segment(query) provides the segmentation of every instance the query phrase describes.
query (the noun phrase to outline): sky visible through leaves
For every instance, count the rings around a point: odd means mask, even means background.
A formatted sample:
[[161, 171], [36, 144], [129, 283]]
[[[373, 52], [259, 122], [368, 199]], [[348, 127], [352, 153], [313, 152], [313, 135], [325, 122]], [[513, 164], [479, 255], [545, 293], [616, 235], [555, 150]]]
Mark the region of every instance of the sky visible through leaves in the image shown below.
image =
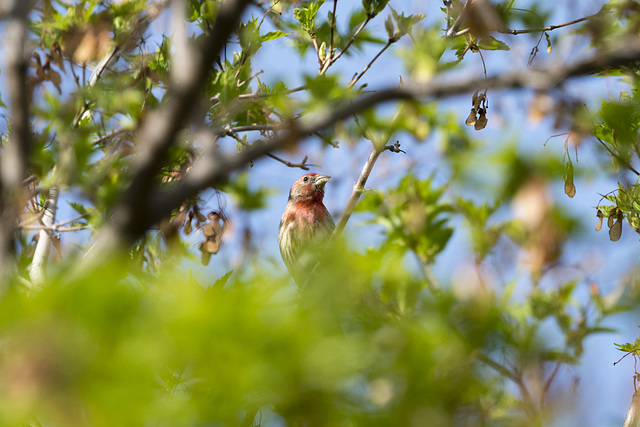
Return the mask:
[[[255, 192], [263, 188], [269, 193], [264, 207], [247, 213], [240, 212], [231, 196], [221, 197], [233, 226], [220, 252], [211, 258], [209, 266], [203, 266], [197, 261], [185, 261], [183, 267], [202, 282], [210, 282], [223, 275], [241, 261], [242, 235], [245, 230], [251, 231], [261, 266], [285, 273], [277, 245], [278, 223], [286, 202], [289, 186], [304, 172], [264, 158], [253, 166], [247, 186]], [[570, 383], [575, 375], [582, 379], [577, 390], [582, 425], [620, 424], [629, 404], [632, 391], [631, 373], [633, 368], [631, 359], [615, 367], [613, 363], [622, 354], [613, 347], [613, 342], [632, 342], [637, 334], [637, 320], [634, 312], [615, 316], [607, 325], [619, 329], [617, 334], [595, 335], [588, 339], [583, 364], [561, 374], [562, 381]], [[610, 271], [623, 271], [636, 260], [638, 236], [626, 227], [619, 242], [611, 243], [605, 231], [595, 232], [595, 208], [603, 194], [616, 187], [616, 182], [600, 172], [588, 176], [576, 175], [576, 196], [570, 200], [564, 193], [561, 178], [557, 177], [552, 196], [554, 200], [578, 219], [585, 232], [580, 242], [569, 242], [565, 255], [575, 265], [590, 265], [590, 278], [608, 292], [617, 286], [617, 276]], [[535, 155], [545, 152], [562, 159], [564, 136], [548, 139], [558, 132], [549, 118], [537, 122], [530, 117], [529, 107], [535, 96], [529, 91], [491, 91], [487, 128], [472, 135], [483, 145], [482, 155], [494, 156], [506, 147], [517, 147], [518, 152]], [[343, 209], [369, 150], [366, 144], [321, 150], [318, 138], [310, 138], [296, 150], [282, 154], [292, 161], [309, 155], [309, 162], [320, 166], [310, 170], [333, 176], [326, 188], [325, 204], [336, 219]], [[403, 133], [392, 136], [408, 154], [384, 153], [367, 184], [368, 188], [382, 189], [395, 185], [407, 169], [413, 168], [416, 176], [425, 179], [432, 175], [437, 186], [443, 184], [450, 172], [437, 163], [442, 146], [435, 132], [419, 144]], [[258, 78], [268, 84], [284, 78], [290, 88], [302, 84], [303, 70], [312, 75], [317, 72], [317, 61], [309, 51], [302, 62], [285, 47], [289, 40], [282, 38], [267, 43], [255, 60], [254, 68], [264, 71]], [[471, 287], [461, 292], [473, 292], [474, 281], [472, 269], [464, 269], [465, 262], [472, 263], [472, 256], [465, 252], [469, 238], [461, 220], [455, 222], [453, 239], [444, 252], [437, 256], [434, 275], [446, 283], [455, 275]], [[496, 51], [484, 53], [489, 74], [526, 66], [530, 51], [538, 36], [502, 36], [512, 49], [508, 52]], [[378, 61], [359, 84], [366, 83], [369, 90], [396, 83], [403, 72], [403, 41]], [[601, 5], [599, 1], [547, 2], [554, 11], [548, 23], [560, 23], [596, 12]], [[615, 97], [624, 87], [613, 78], [595, 80], [585, 78], [571, 81], [569, 91], [577, 94], [587, 91], [594, 94], [593, 99], [606, 96]], [[366, 214], [356, 214], [348, 225], [346, 233], [353, 238], [354, 249], [360, 251], [383, 240], [382, 234], [372, 233]], [[441, 1], [391, 0], [391, 6], [406, 13], [425, 13], [427, 23], [440, 19]], [[338, 72], [346, 83], [372, 55], [372, 51], [354, 52], [354, 58], [361, 60], [337, 62], [332, 72]], [[470, 104], [468, 95], [440, 101], [437, 108], [444, 114], [455, 114], [462, 122], [469, 112]], [[596, 152], [587, 141], [579, 149], [577, 162], [570, 151], [575, 166], [594, 169]], [[479, 185], [496, 185], [499, 176], [511, 171], [483, 169], [483, 158], [467, 159], [475, 163], [483, 176]], [[568, 61], [584, 54], [587, 47], [574, 40], [573, 44], [552, 46]], [[478, 55], [469, 55], [460, 76], [482, 75], [482, 65]], [[76, 215], [67, 202], [76, 200], [73, 194], [65, 194], [59, 204], [58, 218], [62, 220]], [[66, 251], [76, 242], [85, 244], [89, 232], [64, 235]], [[338, 3], [338, 20], [359, 3], [344, 0]], [[470, 189], [452, 189], [468, 199], [482, 200], [483, 195]], [[545, 64], [545, 52], [543, 48], [531, 66]], [[384, 19], [372, 23], [374, 30], [384, 31]], [[152, 25], [169, 25], [169, 17], [157, 19]], [[216, 203], [216, 195], [209, 190], [202, 197]], [[5, 82], [0, 74], [0, 93], [6, 93]], [[500, 211], [497, 219], [512, 215], [511, 211]], [[199, 236], [191, 236], [194, 254]], [[407, 265], [417, 269], [414, 260], [406, 259]], [[518, 276], [518, 270], [499, 274]], [[146, 41], [151, 45], [162, 42], [152, 38]], [[392, 112], [394, 107], [388, 104], [382, 110]], [[500, 259], [493, 262], [500, 269]], [[6, 116], [0, 125], [6, 127]]]

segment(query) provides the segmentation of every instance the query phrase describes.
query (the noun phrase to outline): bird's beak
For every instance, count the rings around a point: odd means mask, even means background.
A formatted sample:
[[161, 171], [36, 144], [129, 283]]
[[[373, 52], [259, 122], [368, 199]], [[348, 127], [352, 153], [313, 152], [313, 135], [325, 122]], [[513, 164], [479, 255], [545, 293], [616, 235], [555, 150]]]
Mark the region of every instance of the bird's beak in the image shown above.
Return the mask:
[[315, 180], [315, 186], [318, 188], [323, 188], [327, 182], [331, 179], [331, 177], [327, 175], [318, 175]]

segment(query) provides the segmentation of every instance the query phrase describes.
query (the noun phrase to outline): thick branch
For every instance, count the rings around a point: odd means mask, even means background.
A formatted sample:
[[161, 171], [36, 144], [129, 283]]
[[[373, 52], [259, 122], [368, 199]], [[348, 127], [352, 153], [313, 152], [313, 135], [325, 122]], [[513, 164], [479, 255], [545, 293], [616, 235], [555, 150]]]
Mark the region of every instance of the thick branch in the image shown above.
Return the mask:
[[41, 219], [42, 227], [31, 264], [29, 268], [29, 276], [31, 281], [34, 285], [41, 286], [44, 284], [46, 277], [46, 267], [53, 238], [53, 234], [50, 228], [54, 225], [59, 191], [57, 187], [52, 187], [49, 191], [49, 196], [43, 208], [43, 215]]
[[[249, 0], [223, 1], [211, 33], [203, 41], [199, 52], [189, 56], [190, 64], [180, 64], [180, 70], [189, 69], [188, 73], [179, 72], [179, 80], [175, 81], [166, 98], [171, 100], [145, 118], [138, 132], [138, 148], [134, 162], [131, 166], [132, 175], [130, 184], [111, 213], [112, 221], [99, 237], [92, 252], [99, 258], [103, 249], [112, 250], [124, 243], [129, 243], [146, 231], [149, 226], [146, 216], [141, 214], [149, 204], [146, 195], [150, 193], [155, 184], [154, 180], [167, 151], [174, 144], [178, 131], [188, 116], [193, 106], [201, 93], [201, 89], [215, 61], [236, 25]], [[185, 7], [184, 2], [179, 2], [179, 7]]]
[[0, 210], [0, 283], [6, 283], [5, 276], [12, 274], [15, 239], [14, 233], [20, 207], [23, 203], [22, 196], [22, 183], [26, 176], [27, 160], [31, 151], [31, 134], [29, 122], [28, 103], [28, 91], [26, 82], [27, 66], [27, 42], [28, 38], [27, 21], [27, 16], [31, 1], [14, 0], [12, 5], [3, 40], [5, 49], [7, 85], [9, 96], [10, 129], [8, 133], [8, 143], [2, 151], [0, 166], [0, 187], [1, 191]]
[[114, 227], [122, 238], [126, 236], [122, 234], [123, 229], [127, 231], [126, 238], [119, 242], [124, 243], [143, 234], [146, 230], [181, 204], [185, 200], [196, 195], [202, 190], [221, 183], [227, 179], [230, 173], [245, 167], [251, 162], [269, 153], [294, 144], [314, 133], [331, 127], [341, 121], [384, 102], [407, 99], [436, 99], [475, 91], [479, 88], [531, 88], [537, 90], [550, 90], [561, 84], [567, 79], [640, 60], [640, 39], [636, 38], [602, 51], [602, 53], [564, 66], [559, 63], [546, 70], [519, 70], [486, 79], [482, 78], [446, 80], [438, 79], [423, 85], [411, 84], [383, 89], [363, 96], [341, 107], [332, 108], [329, 112], [313, 117], [309, 117], [302, 123], [295, 122], [287, 124], [288, 130], [283, 130], [267, 144], [256, 145], [237, 154], [225, 155], [216, 150], [213, 141], [205, 155], [193, 165], [192, 170], [170, 188], [163, 190], [154, 190], [148, 197], [145, 203], [133, 202], [137, 210], [129, 213], [138, 216], [134, 219], [129, 218], [132, 224], [115, 224], [108, 228], [113, 235]]

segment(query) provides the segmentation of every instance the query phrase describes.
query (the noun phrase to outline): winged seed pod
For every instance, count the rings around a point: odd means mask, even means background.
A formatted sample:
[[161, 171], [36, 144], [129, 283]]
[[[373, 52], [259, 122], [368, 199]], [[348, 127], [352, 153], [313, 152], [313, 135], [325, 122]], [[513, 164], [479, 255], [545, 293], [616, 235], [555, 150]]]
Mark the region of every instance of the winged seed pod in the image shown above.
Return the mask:
[[574, 171], [573, 164], [569, 161], [566, 165], [564, 181], [564, 191], [567, 196], [571, 198], [575, 196], [576, 192], [576, 188], [574, 182]]
[[614, 225], [614, 220], [616, 215], [617, 209], [617, 207], [613, 207], [610, 211], [609, 213], [607, 226], [610, 228]]
[[610, 227], [609, 234], [610, 240], [614, 242], [619, 240], [621, 236], [622, 226], [622, 221], [619, 216], [617, 219], [611, 228]]
[[603, 221], [603, 212], [599, 209], [598, 208], [597, 213], [598, 222], [595, 228], [595, 231], [600, 231], [602, 227]]

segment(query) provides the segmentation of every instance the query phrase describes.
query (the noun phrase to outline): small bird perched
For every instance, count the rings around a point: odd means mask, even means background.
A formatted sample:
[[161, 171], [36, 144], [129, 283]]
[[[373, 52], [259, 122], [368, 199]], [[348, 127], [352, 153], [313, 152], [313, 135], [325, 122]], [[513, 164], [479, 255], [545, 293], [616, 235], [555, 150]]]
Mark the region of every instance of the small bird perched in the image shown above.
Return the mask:
[[286, 207], [280, 223], [278, 239], [281, 255], [285, 264], [299, 287], [303, 286], [314, 266], [317, 259], [315, 255], [328, 240], [335, 227], [332, 217], [323, 202], [325, 184], [330, 180], [330, 176], [314, 173], [310, 173], [301, 177], [292, 185]]

